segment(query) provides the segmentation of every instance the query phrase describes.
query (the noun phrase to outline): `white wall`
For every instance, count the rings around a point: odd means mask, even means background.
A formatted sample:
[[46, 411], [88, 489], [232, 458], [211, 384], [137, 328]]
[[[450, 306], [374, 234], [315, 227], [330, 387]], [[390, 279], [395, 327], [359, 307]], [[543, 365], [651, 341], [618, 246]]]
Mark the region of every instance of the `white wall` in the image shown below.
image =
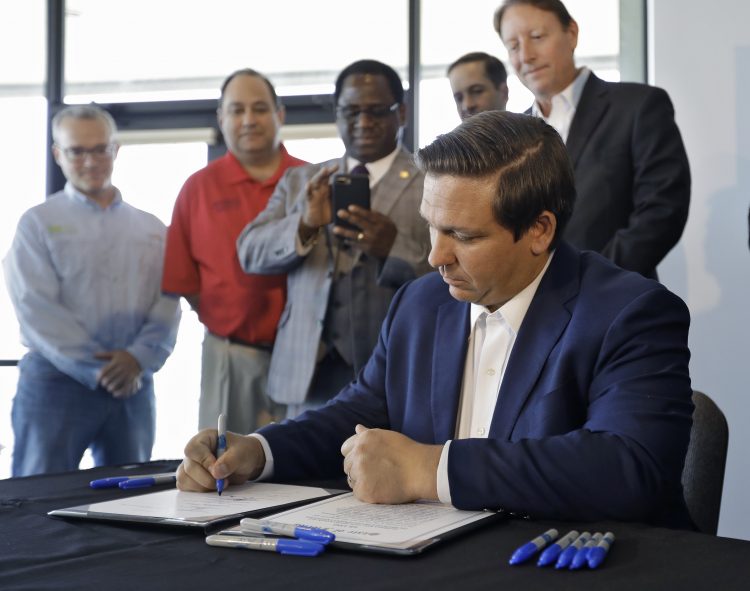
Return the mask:
[[750, 256], [747, 218], [750, 201], [750, 18], [750, 4], [742, 0], [713, 0], [710, 4], [680, 0], [649, 0], [649, 83], [665, 88], [672, 98], [689, 157], [693, 180], [691, 210], [684, 238], [659, 268], [661, 280], [687, 302], [692, 316], [690, 343], [692, 353], [691, 372], [694, 388], [710, 394], [728, 417], [730, 434], [729, 451], [718, 535], [750, 540], [750, 511], [746, 508], [750, 493]]

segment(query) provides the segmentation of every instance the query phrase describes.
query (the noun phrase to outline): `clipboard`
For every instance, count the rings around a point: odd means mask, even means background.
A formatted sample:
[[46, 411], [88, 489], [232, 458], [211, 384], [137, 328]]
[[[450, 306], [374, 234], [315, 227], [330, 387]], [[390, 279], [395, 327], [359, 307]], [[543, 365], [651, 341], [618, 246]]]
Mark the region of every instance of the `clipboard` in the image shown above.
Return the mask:
[[[374, 505], [357, 500], [352, 493], [338, 495], [266, 516], [269, 521], [322, 528], [332, 532], [337, 537], [329, 546], [349, 550], [406, 556], [417, 555], [439, 543], [461, 536], [475, 529], [510, 517], [506, 511], [464, 511], [438, 502], [422, 501], [400, 505]], [[232, 536], [247, 536], [253, 534], [243, 533], [238, 525], [219, 533]], [[386, 532], [391, 527], [391, 533]]]
[[49, 517], [56, 517], [186, 528], [196, 528], [208, 533], [245, 517], [258, 515], [282, 508], [286, 508], [343, 493], [343, 490], [261, 482], [255, 483], [249, 482], [243, 485], [229, 487], [220, 497], [215, 493], [204, 493], [180, 491], [176, 488], [118, 499], [58, 509], [47, 512]]

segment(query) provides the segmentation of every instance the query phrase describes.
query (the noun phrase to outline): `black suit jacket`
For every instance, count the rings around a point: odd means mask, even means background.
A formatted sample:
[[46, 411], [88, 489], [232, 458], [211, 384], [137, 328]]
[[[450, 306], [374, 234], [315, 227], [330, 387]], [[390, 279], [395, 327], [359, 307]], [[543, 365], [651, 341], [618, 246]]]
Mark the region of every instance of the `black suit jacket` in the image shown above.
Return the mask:
[[565, 239], [579, 248], [597, 251], [624, 268], [652, 277], [656, 276], [656, 266], [677, 243], [687, 221], [690, 193], [690, 174], [688, 160], [680, 134], [674, 119], [674, 109], [667, 93], [661, 89], [641, 84], [605, 82], [591, 73], [584, 87], [567, 139], [567, 146], [575, 172], [577, 199], [573, 214], [564, 234]]

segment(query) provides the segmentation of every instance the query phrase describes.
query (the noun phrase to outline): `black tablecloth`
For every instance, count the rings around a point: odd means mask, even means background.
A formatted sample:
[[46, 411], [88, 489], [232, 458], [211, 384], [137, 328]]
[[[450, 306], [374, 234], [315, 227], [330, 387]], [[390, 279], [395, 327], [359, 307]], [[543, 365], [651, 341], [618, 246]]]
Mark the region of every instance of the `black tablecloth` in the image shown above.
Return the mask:
[[[387, 556], [331, 549], [317, 558], [283, 556], [273, 553], [207, 547], [201, 531], [47, 518], [48, 510], [144, 493], [116, 489], [90, 490], [88, 481], [108, 475], [154, 473], [172, 470], [177, 462], [154, 462], [136, 467], [103, 468], [56, 475], [0, 480], [0, 590], [93, 589], [140, 591], [172, 589], [222, 591], [239, 589], [276, 590], [394, 589], [529, 590], [601, 589], [606, 590], [667, 590], [671, 589], [725, 591], [750, 589], [750, 542], [720, 538], [698, 533], [611, 522], [589, 524], [514, 520], [494, 523], [412, 557]], [[565, 571], [537, 568], [532, 562], [511, 568], [507, 561], [514, 549], [552, 526], [564, 533], [571, 529], [615, 532], [617, 539], [605, 563], [599, 570]]]

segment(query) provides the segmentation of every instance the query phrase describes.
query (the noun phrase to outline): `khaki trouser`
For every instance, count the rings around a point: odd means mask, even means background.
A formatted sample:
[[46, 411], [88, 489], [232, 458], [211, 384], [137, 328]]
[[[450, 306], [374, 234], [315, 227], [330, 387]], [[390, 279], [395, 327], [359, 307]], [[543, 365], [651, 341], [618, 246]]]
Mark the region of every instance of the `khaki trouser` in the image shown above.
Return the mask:
[[201, 391], [199, 406], [199, 429], [216, 428], [219, 413], [226, 416], [228, 430], [236, 433], [247, 434], [268, 423], [283, 419], [286, 413], [285, 406], [272, 401], [266, 394], [266, 386], [271, 353], [263, 349], [236, 344], [206, 332], [203, 343], [202, 358]]

